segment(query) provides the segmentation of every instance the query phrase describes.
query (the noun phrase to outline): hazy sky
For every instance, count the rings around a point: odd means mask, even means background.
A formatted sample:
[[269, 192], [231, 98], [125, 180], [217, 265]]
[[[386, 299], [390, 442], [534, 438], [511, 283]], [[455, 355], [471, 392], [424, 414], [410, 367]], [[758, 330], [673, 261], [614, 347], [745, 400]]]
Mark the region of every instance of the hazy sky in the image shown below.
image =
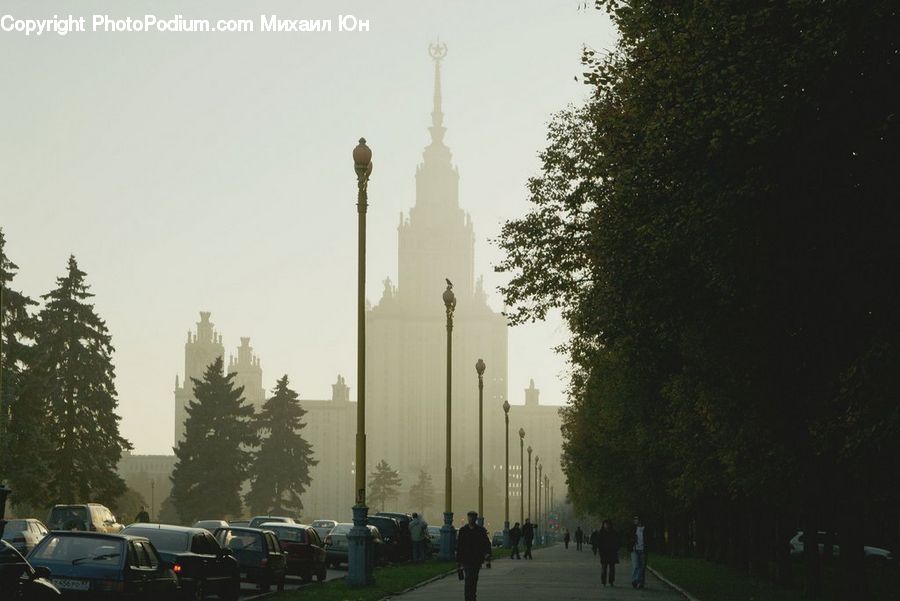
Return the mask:
[[[585, 98], [588, 90], [576, 80], [582, 44], [609, 50], [615, 33], [602, 12], [579, 9], [579, 0], [411, 0], [325, 1], [37, 2], [5, 0], [0, 11], [18, 18], [74, 14], [91, 20], [91, 14], [222, 19], [277, 14], [285, 18], [332, 19], [347, 13], [371, 21], [368, 33], [81, 33], [35, 36], [0, 32], [0, 116], [0, 219], [11, 258], [21, 267], [15, 285], [34, 297], [49, 291], [74, 252], [96, 296], [95, 305], [113, 335], [123, 433], [140, 453], [169, 453], [172, 446], [175, 374], [183, 374], [183, 345], [201, 310], [209, 310], [230, 355], [245, 335], [261, 359], [266, 389], [286, 372], [302, 398], [330, 398], [330, 385], [341, 372], [355, 395], [356, 188], [350, 152], [362, 134], [373, 149], [374, 170], [369, 189], [368, 296], [377, 303], [386, 275], [397, 281], [397, 222], [414, 203], [414, 172], [428, 139], [433, 73], [426, 46], [438, 36], [449, 45], [443, 68], [443, 102], [448, 143], [460, 172], [460, 203], [473, 217], [476, 233], [476, 268], [492, 291], [503, 279], [491, 270], [502, 256], [490, 242], [503, 222], [526, 211], [526, 179], [537, 172], [550, 114]], [[565, 362], [550, 349], [566, 338], [559, 319], [510, 329], [509, 402], [521, 404], [530, 377], [542, 391], [542, 403], [564, 402]], [[491, 292], [492, 306], [502, 309], [498, 293]]]

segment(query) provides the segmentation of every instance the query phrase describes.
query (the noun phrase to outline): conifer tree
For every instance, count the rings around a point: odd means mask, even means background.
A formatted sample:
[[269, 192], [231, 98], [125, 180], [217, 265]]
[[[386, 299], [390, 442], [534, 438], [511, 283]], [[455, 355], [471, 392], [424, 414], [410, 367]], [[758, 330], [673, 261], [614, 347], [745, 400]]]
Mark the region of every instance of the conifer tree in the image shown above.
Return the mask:
[[417, 481], [410, 489], [410, 499], [412, 506], [420, 512], [424, 512], [432, 503], [434, 499], [434, 488], [431, 475], [424, 470], [420, 470]]
[[286, 374], [277, 383], [271, 398], [266, 401], [256, 421], [258, 433], [262, 439], [259, 450], [254, 455], [251, 491], [244, 497], [253, 514], [288, 515], [300, 515], [303, 508], [301, 497], [311, 483], [310, 468], [319, 462], [313, 459], [312, 446], [301, 436], [301, 430], [307, 426], [302, 420], [306, 412], [300, 404], [297, 393], [289, 387], [288, 378]]
[[[27, 476], [29, 472], [46, 474], [46, 466], [34, 462], [22, 463], [26, 457], [40, 459], [35, 454], [41, 452], [34, 447], [40, 440], [39, 433], [43, 419], [43, 411], [19, 412], [23, 374], [29, 360], [31, 348], [28, 342], [34, 339], [34, 320], [27, 310], [37, 302], [10, 287], [19, 267], [6, 256], [4, 233], [0, 228], [0, 369], [0, 460], [0, 483], [9, 479], [18, 493], [13, 499], [19, 500], [21, 490], [34, 485]], [[17, 428], [11, 427], [14, 420]]]
[[202, 380], [192, 378], [195, 399], [188, 403], [184, 439], [175, 446], [176, 464], [171, 478], [173, 485], [171, 495], [174, 506], [183, 522], [190, 523], [205, 517], [221, 518], [240, 515], [242, 511], [240, 489], [248, 474], [252, 453], [246, 448], [256, 444], [253, 406], [247, 405], [243, 395], [243, 387], [234, 387], [234, 374], [224, 374], [223, 361], [221, 357], [207, 367]]
[[398, 472], [390, 467], [390, 466], [383, 458], [376, 466], [375, 471], [370, 475], [368, 496], [370, 501], [373, 505], [380, 504], [382, 512], [384, 510], [386, 502], [397, 498], [400, 486], [402, 482]]
[[115, 501], [126, 489], [124, 482], [117, 474], [117, 466], [123, 451], [132, 447], [119, 433], [119, 417], [116, 412], [118, 403], [111, 358], [114, 351], [106, 325], [87, 300], [93, 297], [74, 256], [70, 256], [65, 276], [57, 278], [57, 288], [42, 297], [46, 303], [38, 317], [33, 358], [24, 386], [22, 413], [34, 413], [46, 408], [46, 414], [41, 416], [46, 425], [41, 443], [49, 452], [50, 477], [43, 504], [83, 502], [94, 501], [115, 506]]

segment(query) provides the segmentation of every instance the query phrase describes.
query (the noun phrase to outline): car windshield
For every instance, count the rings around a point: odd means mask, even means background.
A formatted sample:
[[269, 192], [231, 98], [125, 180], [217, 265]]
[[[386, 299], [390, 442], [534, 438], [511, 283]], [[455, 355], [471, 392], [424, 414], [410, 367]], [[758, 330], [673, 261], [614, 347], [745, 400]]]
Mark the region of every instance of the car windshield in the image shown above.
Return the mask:
[[2, 540], [11, 540], [27, 529], [27, 521], [22, 519], [14, 519], [6, 522], [3, 531]]
[[393, 536], [394, 532], [394, 527], [395, 525], [392, 519], [386, 518], [379, 519], [377, 518], [370, 518], [370, 522], [378, 528], [380, 532], [383, 537], [389, 537]]
[[275, 526], [265, 526], [265, 528], [274, 532], [278, 537], [282, 541], [302, 543], [306, 543], [306, 531], [299, 528], [290, 528]]
[[234, 551], [250, 551], [263, 552], [263, 538], [261, 533], [225, 530], [217, 531], [217, 538], [223, 547], [232, 549]]
[[48, 526], [51, 530], [56, 529], [68, 530], [77, 528], [86, 529], [89, 519], [87, 506], [57, 506], [52, 509], [48, 522]]
[[141, 528], [127, 527], [122, 533], [145, 537], [149, 539], [158, 551], [178, 553], [188, 551], [191, 538], [188, 532], [151, 528]]
[[51, 534], [34, 550], [30, 556], [34, 562], [45, 561], [67, 563], [74, 565], [92, 564], [97, 566], [118, 567], [123, 561], [124, 540], [102, 537], [68, 536]]

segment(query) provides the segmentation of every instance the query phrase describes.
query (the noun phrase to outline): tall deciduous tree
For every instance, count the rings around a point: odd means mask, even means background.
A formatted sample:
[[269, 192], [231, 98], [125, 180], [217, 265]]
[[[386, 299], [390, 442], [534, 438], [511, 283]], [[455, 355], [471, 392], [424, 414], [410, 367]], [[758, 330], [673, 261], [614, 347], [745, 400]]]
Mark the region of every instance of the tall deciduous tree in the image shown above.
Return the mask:
[[417, 480], [410, 489], [410, 502], [419, 512], [423, 512], [433, 503], [435, 492], [431, 475], [426, 470], [420, 470]]
[[397, 498], [402, 481], [397, 470], [392, 469], [383, 458], [375, 467], [375, 471], [370, 474], [368, 496], [372, 504], [380, 504], [382, 512], [385, 508], [385, 503], [389, 501]]
[[33, 358], [26, 379], [22, 411], [46, 411], [42, 445], [49, 450], [50, 480], [44, 484], [46, 491], [45, 504], [97, 501], [115, 507], [115, 501], [125, 490], [124, 481], [117, 475], [117, 466], [123, 451], [132, 447], [120, 434], [117, 397], [112, 360], [114, 349], [105, 323], [87, 300], [93, 297], [74, 256], [69, 257], [66, 275], [57, 278], [57, 288], [42, 297], [46, 302], [38, 317]]
[[[43, 410], [23, 410], [22, 396], [23, 374], [30, 360], [31, 345], [34, 335], [34, 318], [29, 313], [29, 307], [38, 304], [11, 286], [19, 267], [10, 260], [6, 253], [4, 232], [0, 229], [0, 321], [0, 365], [2, 369], [0, 376], [0, 483], [8, 478], [16, 490], [15, 501], [29, 495], [35, 484], [47, 475], [46, 455], [40, 443], [43, 426]], [[38, 485], [35, 498], [41, 498], [41, 489]]]
[[286, 374], [277, 383], [272, 396], [266, 401], [256, 419], [256, 427], [261, 440], [260, 449], [254, 454], [250, 492], [245, 497], [246, 503], [254, 514], [294, 515], [299, 517], [303, 508], [301, 497], [311, 483], [310, 468], [319, 462], [313, 458], [312, 448], [302, 435], [301, 430], [306, 427], [302, 417], [307, 413], [300, 404], [297, 393], [289, 387], [288, 378]]
[[219, 519], [242, 514], [240, 490], [248, 475], [252, 457], [250, 448], [258, 442], [253, 419], [255, 410], [243, 398], [243, 387], [234, 387], [234, 374], [224, 374], [223, 361], [221, 357], [207, 367], [202, 380], [192, 378], [195, 399], [188, 403], [184, 439], [175, 446], [176, 463], [171, 478], [173, 485], [171, 496], [179, 517], [188, 524], [202, 518]]

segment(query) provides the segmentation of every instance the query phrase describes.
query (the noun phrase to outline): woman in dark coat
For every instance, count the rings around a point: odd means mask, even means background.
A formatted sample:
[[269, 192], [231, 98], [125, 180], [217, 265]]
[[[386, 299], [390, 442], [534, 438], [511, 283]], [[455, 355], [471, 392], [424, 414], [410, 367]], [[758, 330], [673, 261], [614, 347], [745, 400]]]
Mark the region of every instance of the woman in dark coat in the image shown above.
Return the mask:
[[621, 545], [621, 538], [618, 532], [613, 529], [611, 521], [607, 519], [603, 521], [599, 532], [598, 543], [602, 571], [601, 576], [601, 580], [604, 586], [608, 585], [613, 586], [615, 578], [615, 566], [618, 562], [619, 549]]

